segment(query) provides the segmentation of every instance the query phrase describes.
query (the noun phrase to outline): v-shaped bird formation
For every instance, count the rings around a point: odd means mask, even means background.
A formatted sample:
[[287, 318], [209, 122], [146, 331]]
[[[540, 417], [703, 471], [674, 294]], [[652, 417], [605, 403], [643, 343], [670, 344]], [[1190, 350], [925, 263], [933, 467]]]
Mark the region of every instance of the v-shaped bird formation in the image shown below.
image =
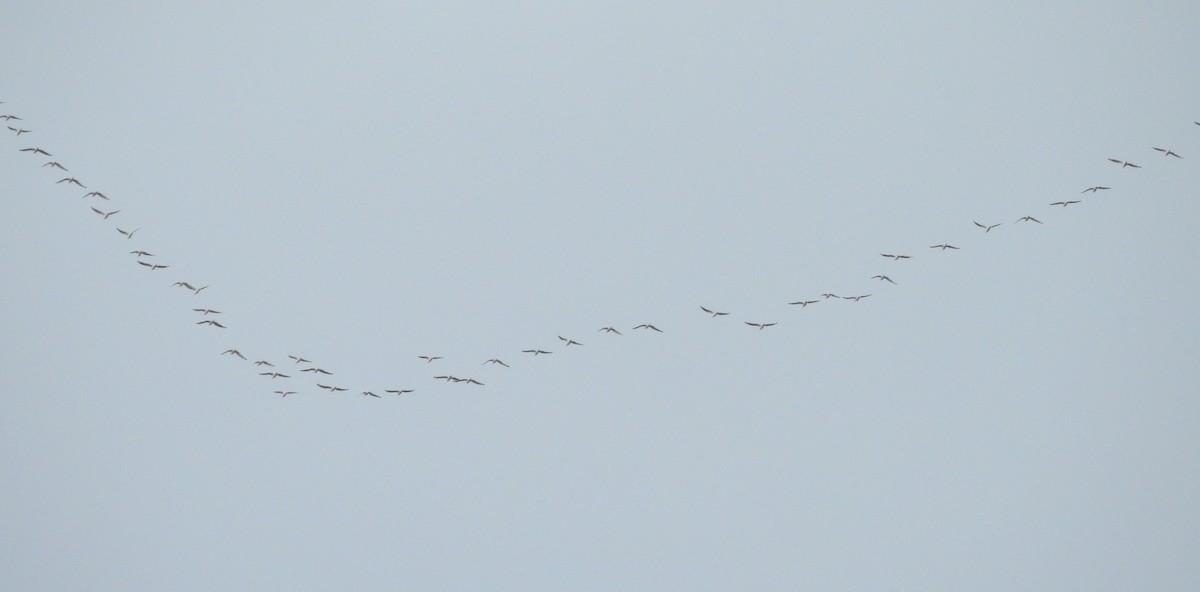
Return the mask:
[[[262, 393], [277, 395], [281, 398], [313, 392], [297, 381], [305, 377], [276, 370], [255, 372], [263, 382]], [[501, 369], [492, 372], [501, 372], [512, 367], [498, 356], [482, 360], [455, 360], [450, 356], [419, 354], [413, 356], [431, 367], [466, 361], [478, 369], [482, 366]], [[816, 295], [780, 299], [781, 305], [808, 308], [832, 300], [859, 302], [873, 294], [840, 296], [830, 291]], [[302, 374], [314, 377], [323, 376], [333, 377], [322, 381], [342, 381], [335, 373], [319, 366], [309, 359], [293, 353], [284, 355]], [[209, 316], [223, 313], [197, 303], [204, 299], [189, 299], [194, 313], [201, 318], [193, 323], [215, 329], [226, 329], [228, 324]], [[261, 366], [276, 367], [269, 359], [258, 359], [252, 362], [235, 346], [215, 354], [229, 357], [253, 370], [262, 370]], [[391, 388], [364, 389], [354, 388], [363, 397], [381, 399], [376, 390], [392, 395], [401, 396], [416, 392], [417, 388], [386, 385]], [[169, 264], [143, 260], [144, 257], [156, 257], [153, 253], [139, 248], [130, 252], [134, 262], [150, 271], [171, 269]], [[448, 383], [482, 386], [486, 383], [474, 378], [440, 373], [426, 377], [422, 380], [440, 380]], [[734, 313], [699, 304], [699, 313], [718, 323]], [[897, 253], [879, 253], [892, 262], [883, 264], [890, 269], [899, 270], [907, 266], [895, 263], [911, 259], [916, 255]], [[786, 321], [768, 321], [756, 320], [742, 320], [745, 325], [757, 333]], [[333, 393], [349, 392], [351, 387], [314, 381], [307, 386]], [[667, 332], [652, 323], [642, 323], [629, 328], [630, 332], [655, 334]], [[198, 297], [209, 285], [199, 286], [181, 279], [173, 282], [169, 286], [185, 288]], [[560, 335], [556, 335], [564, 350], [570, 348], [588, 351], [583, 342]], [[899, 289], [899, 283], [891, 277], [895, 270], [888, 274], [880, 273], [869, 278], [888, 285], [888, 290]], [[97, 215], [97, 224], [107, 221], [123, 209], [102, 210], [88, 205], [89, 209]], [[41, 147], [20, 147], [18, 152], [31, 156], [52, 158], [52, 154]], [[89, 188], [76, 177], [64, 177], [52, 183], [62, 187]], [[537, 357], [553, 354], [555, 350], [531, 347], [513, 351]], [[1107, 157], [1106, 161], [1119, 166], [1119, 170], [1144, 168], [1124, 159]], [[1171, 160], [1185, 158], [1172, 149], [1157, 147], [1146, 147]], [[611, 336], [604, 339], [611, 339], [625, 335], [619, 328], [610, 325], [601, 327], [595, 331]], [[958, 251], [961, 247], [943, 242], [929, 246], [941, 257], [948, 250]], [[134, 240], [141, 226], [130, 229], [115, 227], [122, 240]], [[1001, 226], [1003, 222], [987, 223], [971, 220], [972, 224], [988, 234]], [[1048, 204], [1062, 208], [1084, 203], [1083, 199], [1064, 199]], [[84, 199], [91, 197], [108, 202], [113, 200], [100, 191], [92, 190], [82, 195]], [[46, 161], [39, 167], [68, 171], [67, 167], [58, 161]], [[1080, 192], [1095, 194], [1113, 189], [1108, 186], [1092, 185]], [[1018, 224], [1024, 222], [1045, 225], [1042, 220], [1027, 214], [1016, 220]], [[18, 137], [33, 131], [9, 124], [8, 128]], [[16, 114], [0, 114], [0, 119], [9, 122], [24, 121]], [[280, 381], [291, 381], [289, 389], [276, 389]], [[414, 381], [420, 378], [406, 377], [405, 382]]]

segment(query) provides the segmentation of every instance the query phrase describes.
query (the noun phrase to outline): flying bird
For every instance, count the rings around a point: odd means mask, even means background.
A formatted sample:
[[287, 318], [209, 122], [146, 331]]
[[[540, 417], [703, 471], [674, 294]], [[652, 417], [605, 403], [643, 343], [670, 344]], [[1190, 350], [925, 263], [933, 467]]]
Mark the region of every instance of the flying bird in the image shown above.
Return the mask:
[[169, 267], [169, 265], [155, 264], [150, 263], [138, 260], [138, 264], [148, 267], [151, 271], [159, 269], [164, 269]]
[[198, 296], [199, 292], [205, 289], [210, 286], [205, 285], [207, 286], [202, 286], [198, 288], [192, 288], [192, 291]]
[[1160, 152], [1164, 154], [1165, 157], [1173, 156], [1177, 158], [1181, 158], [1183, 157], [1169, 149], [1166, 149], [1155, 147], [1153, 149]]
[[552, 354], [552, 352], [538, 349], [530, 349], [526, 350], [522, 350], [522, 353], [532, 353], [533, 355]]
[[598, 332], [614, 333], [618, 335], [624, 335], [620, 331], [610, 326], [599, 328]]
[[8, 121], [15, 120], [23, 120], [23, 119], [17, 116], [9, 114], [4, 114], [6, 115], [0, 115], [0, 119]]
[[220, 328], [226, 328], [225, 326], [214, 320], [203, 320], [196, 323], [197, 324], [206, 324]]
[[868, 297], [872, 294], [865, 294], [867, 295], [851, 296], [847, 296], [842, 298], [845, 299], [852, 300], [856, 302], [862, 299]]
[[472, 378], [468, 378], [462, 381], [465, 382], [469, 384], [473, 384], [482, 386], [485, 384]]
[[700, 309], [714, 318], [718, 316], [725, 316], [731, 313], [725, 312], [720, 312], [709, 309], [701, 305]]
[[882, 281], [886, 281], [893, 284], [894, 285], [896, 285], [896, 282], [895, 282], [889, 277], [885, 275], [876, 275], [871, 278], [872, 279], [878, 279]]
[[140, 230], [140, 226], [131, 231], [126, 231], [118, 227], [117, 229], [120, 234], [125, 235], [126, 239], [131, 239], [134, 233], [138, 230]]
[[18, 136], [24, 133], [28, 133], [32, 131], [32, 130], [17, 128], [8, 125], [8, 129], [14, 131], [16, 134]]
[[58, 184], [65, 182], [70, 184], [74, 184], [82, 188], [86, 188], [86, 186], [73, 177], [68, 177], [60, 180], [55, 183]]
[[200, 312], [205, 315], [212, 314], [221, 314], [221, 312], [216, 310], [205, 308], [194, 308], [193, 311]]
[[134, 254], [139, 257], [146, 256], [154, 256], [153, 254], [145, 251], [140, 250], [136, 250], [129, 253]]
[[290, 394], [296, 394], [296, 392], [294, 391], [282, 391], [278, 390], [273, 392], [275, 393], [273, 394], [278, 394], [282, 397], [285, 397]]
[[346, 391], [347, 389], [342, 387], [332, 386], [323, 385], [318, 383], [317, 386], [323, 389], [329, 390], [332, 392], [337, 392]]
[[579, 342], [560, 336], [557, 338], [566, 343], [566, 346], [574, 345], [578, 345], [582, 346], [583, 344]]
[[1026, 215], [1015, 222], [1019, 223], [1023, 221], [1030, 221], [1035, 222], [1039, 224], [1043, 224], [1043, 222], [1032, 216]]
[[1092, 186], [1080, 192], [1083, 193], [1092, 192], [1094, 193], [1100, 190], [1109, 190], [1111, 187], [1099, 186]]
[[92, 191], [82, 196], [82, 198], [85, 198], [94, 196], [99, 197], [105, 200], [109, 200], [106, 195], [101, 192], [97, 191]]
[[889, 254], [881, 253], [880, 255], [884, 257], [894, 259], [892, 260], [898, 261], [902, 259], [906, 259], [911, 258], [911, 256], [905, 255]]
[[297, 364], [302, 362], [311, 363], [311, 360], [306, 359], [302, 357], [292, 355], [288, 355], [289, 358], [294, 360]]
[[960, 248], [946, 243], [942, 244], [934, 245], [929, 248], [935, 248], [943, 250], [950, 249], [958, 250]]
[[984, 229], [985, 233], [990, 232], [991, 229], [997, 227], [1003, 223], [999, 223], [990, 225], [985, 225], [978, 222], [974, 220], [974, 224], [979, 227]]
[[172, 287], [182, 287], [186, 288], [190, 290], [194, 289], [193, 286], [186, 282], [182, 281], [178, 281], [178, 282], [173, 283]]
[[789, 302], [788, 305], [800, 305], [801, 307], [805, 307], [810, 304], [814, 304], [818, 302], [817, 300], [803, 300], [801, 301]]
[[41, 166], [44, 167], [49, 166], [60, 169], [60, 170], [67, 171], [66, 167], [55, 161], [51, 161]]
[[633, 327], [634, 330], [643, 329], [647, 329], [662, 333], [663, 331], [652, 324], [641, 324]]
[[435, 360], [442, 359], [442, 357], [440, 356], [430, 356], [420, 355], [419, 358], [422, 359], [426, 360], [427, 363], [430, 363]]
[[760, 331], [768, 327], [778, 324], [774, 322], [770, 323], [763, 323], [745, 322], [747, 325], [758, 328]]
[[25, 152], [29, 152], [36, 155], [39, 154], [47, 156], [53, 156], [47, 152], [40, 148], [34, 147], [29, 148], [25, 148], [18, 151]]
[[263, 372], [259, 375], [268, 376], [273, 379], [276, 378], [290, 378], [290, 376], [288, 375], [273, 371], [269, 372]]
[[255, 362], [254, 361], [254, 365], [259, 366], [263, 366], [274, 367], [274, 364], [264, 360], [259, 360]]
[[1124, 168], [1126, 167], [1141, 168], [1141, 166], [1135, 164], [1130, 162], [1112, 158], [1106, 159], [1114, 163], [1119, 164]]
[[381, 398], [380, 396], [370, 391], [363, 391], [361, 396], [368, 396], [376, 398]]
[[122, 210], [116, 210], [108, 212], [105, 212], [93, 207], [91, 209], [99, 215], [100, 215], [105, 219], [121, 211]]
[[241, 353], [241, 352], [236, 349], [229, 349], [224, 351], [221, 355], [233, 355], [238, 357], [244, 360], [247, 360]]
[[301, 370], [303, 372], [310, 372], [328, 375], [332, 375], [332, 373], [323, 369], [315, 367], [306, 368]]
[[394, 394], [399, 396], [408, 393], [414, 392], [414, 389], [389, 389], [384, 391], [387, 393]]
[[1064, 201], [1054, 202], [1048, 205], [1062, 205], [1065, 209], [1068, 205], [1080, 203], [1082, 202], [1079, 200], [1070, 200]]
[[484, 362], [483, 364], [497, 364], [506, 367], [511, 367], [499, 359], [493, 358]]
[[823, 299], [837, 298], [841, 297], [837, 295], [832, 293], [823, 293], [821, 295]]

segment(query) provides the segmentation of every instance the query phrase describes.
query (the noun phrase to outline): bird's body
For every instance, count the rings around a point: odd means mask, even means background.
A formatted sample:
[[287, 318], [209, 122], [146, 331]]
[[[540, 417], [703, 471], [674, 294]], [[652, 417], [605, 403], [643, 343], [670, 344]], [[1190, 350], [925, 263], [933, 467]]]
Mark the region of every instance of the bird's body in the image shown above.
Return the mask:
[[8, 126], [8, 129], [14, 131], [16, 134], [18, 136], [24, 133], [29, 133], [33, 130], [18, 128], [12, 126]]
[[721, 312], [709, 309], [703, 306], [700, 307], [703, 312], [708, 313], [712, 317], [725, 316], [731, 313], [725, 312]]
[[332, 373], [321, 368], [315, 367], [306, 368], [301, 370], [303, 372], [311, 372], [317, 374], [332, 375]]
[[387, 393], [392, 394], [398, 395], [397, 396], [409, 393], [414, 392], [414, 389], [389, 389], [384, 391]]
[[241, 352], [236, 349], [229, 349], [224, 351], [221, 355], [231, 355], [236, 356], [244, 360], [246, 360], [245, 356], [241, 354]]
[[274, 367], [274, 364], [264, 360], [259, 360], [255, 362], [254, 361], [254, 365], [259, 366], [263, 366]]
[[598, 332], [614, 333], [618, 335], [624, 335], [620, 331], [610, 326], [599, 328]]
[[435, 360], [442, 359], [442, 356], [429, 356], [422, 355], [418, 356], [420, 359], [424, 359], [427, 363], [430, 363]]
[[105, 200], [109, 200], [106, 195], [101, 192], [97, 191], [92, 191], [82, 196], [82, 198], [93, 197], [99, 197]]
[[200, 312], [205, 315], [212, 314], [221, 314], [221, 312], [216, 310], [205, 308], [196, 308], [192, 311]]
[[866, 295], [850, 296], [843, 297], [844, 299], [851, 300], [856, 302], [864, 298], [871, 296], [871, 294], [864, 294]]
[[484, 364], [493, 364], [500, 365], [506, 367], [510, 366], [499, 359], [493, 358], [484, 362]]
[[982, 224], [974, 220], [974, 224], [979, 227], [984, 229], [985, 233], [990, 232], [990, 230], [1002, 224], [1003, 223], [999, 223], [988, 225]]
[[748, 325], [756, 328], [761, 331], [767, 327], [774, 326], [777, 324], [776, 322], [766, 323], [746, 322], [744, 323]]
[[169, 267], [169, 265], [157, 264], [150, 263], [138, 260], [138, 264], [139, 264], [149, 268], [151, 271], [159, 269], [164, 269]]
[[651, 330], [662, 333], [663, 331], [652, 324], [641, 324], [633, 327], [634, 330], [643, 329]]
[[522, 350], [522, 353], [530, 353], [534, 355], [552, 354], [552, 352], [538, 349], [530, 349], [526, 350]]
[[59, 163], [55, 161], [51, 161], [41, 166], [43, 167], [50, 166], [54, 168], [57, 168], [64, 171], [68, 171], [68, 169]]
[[802, 307], [806, 307], [807, 305], [814, 304], [820, 301], [816, 300], [800, 300], [802, 301], [789, 302], [788, 305], [799, 305]]
[[894, 285], [897, 283], [889, 277], [885, 275], [875, 275], [870, 279], [877, 279], [881, 281], [886, 281]]
[[557, 337], [566, 344], [565, 347], [568, 347], [572, 345], [578, 345], [582, 346], [583, 344], [572, 339], [570, 339], [560, 336]]
[[1069, 200], [1065, 201], [1061, 201], [1055, 202], [1048, 204], [1054, 206], [1056, 205], [1064, 207], [1064, 208], [1070, 205], [1080, 203], [1082, 202], [1079, 200]]
[[300, 356], [288, 355], [288, 357], [298, 364], [303, 362], [306, 363], [311, 363], [311, 360], [306, 359]]
[[196, 323], [197, 324], [206, 324], [220, 328], [226, 328], [225, 326], [214, 320], [203, 320]]
[[1035, 222], [1039, 224], [1043, 224], [1043, 222], [1032, 216], [1026, 215], [1015, 222], [1019, 223], [1023, 221], [1030, 221]]
[[1184, 158], [1170, 149], [1166, 149], [1155, 147], [1153, 149], [1162, 153], [1166, 157], [1173, 156], [1177, 158]]
[[1091, 186], [1080, 192], [1083, 193], [1092, 192], [1094, 193], [1101, 190], [1108, 190], [1112, 188], [1104, 186]]
[[363, 391], [361, 396], [368, 396], [376, 398], [381, 398], [380, 396], [370, 391]]
[[38, 154], [48, 156], [52, 156], [51, 154], [40, 148], [36, 147], [29, 148], [25, 148], [18, 151], [25, 152], [29, 152], [33, 154], [38, 155]]
[[953, 245], [942, 243], [944, 244], [934, 245], [929, 248], [935, 248], [943, 250], [950, 249], [959, 250], [959, 247]]
[[1135, 168], [1141, 168], [1141, 166], [1135, 164], [1130, 162], [1112, 158], [1106, 159], [1117, 164], [1121, 165], [1122, 168], [1130, 167]]
[[893, 254], [889, 254], [881, 253], [880, 255], [886, 258], [890, 258], [897, 261], [904, 259], [908, 259], [912, 256], [905, 255]]
[[124, 235], [127, 239], [131, 239], [134, 234], [141, 228], [139, 227], [131, 231], [126, 231], [118, 227], [117, 229], [120, 234]]
[[122, 210], [117, 210], [106, 212], [100, 210], [92, 206], [91, 210], [100, 215], [103, 219], [107, 219], [111, 216], [121, 211]]
[[281, 396], [281, 397], [285, 397], [290, 394], [296, 394], [296, 392], [294, 391], [282, 391], [278, 390], [273, 392], [275, 393], [273, 394], [277, 394]]
[[130, 251], [131, 254], [135, 254], [137, 257], [148, 256], [154, 256], [153, 254], [145, 251], [140, 250]]
[[269, 372], [263, 372], [259, 375], [267, 376], [273, 379], [276, 378], [290, 378], [290, 376], [288, 375], [273, 371]]

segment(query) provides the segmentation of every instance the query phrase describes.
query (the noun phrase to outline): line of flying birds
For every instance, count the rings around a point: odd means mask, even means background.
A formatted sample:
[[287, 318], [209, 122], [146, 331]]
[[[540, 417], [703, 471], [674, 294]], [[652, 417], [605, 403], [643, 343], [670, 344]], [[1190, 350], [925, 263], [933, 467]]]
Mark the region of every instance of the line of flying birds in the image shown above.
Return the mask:
[[[788, 301], [788, 305], [804, 308], [826, 300], [834, 299], [858, 302], [873, 295], [865, 294], [842, 296], [827, 292], [817, 298]], [[334, 373], [318, 366], [303, 356], [288, 354], [287, 356], [299, 372], [319, 376], [333, 376]], [[259, 370], [258, 374], [273, 382], [278, 379], [291, 380], [293, 376], [277, 369], [274, 363], [264, 359], [258, 359], [250, 364]], [[221, 311], [201, 306], [191, 309], [202, 317], [195, 324], [225, 330], [226, 325], [208, 315], [222, 315]], [[156, 256], [152, 253], [139, 249], [129, 251], [137, 264], [151, 271], [169, 269], [170, 265], [145, 260]], [[431, 378], [457, 384], [484, 386], [483, 382], [472, 377], [438, 374]], [[32, 130], [13, 125], [23, 119], [13, 114], [1, 114], [0, 118], [16, 136], [32, 133]], [[175, 281], [171, 286], [185, 289], [197, 296], [210, 286], [199, 286], [187, 281]], [[84, 183], [71, 175], [55, 181], [56, 185], [89, 189]], [[742, 321], [748, 327], [760, 331], [778, 325], [779, 321]], [[315, 387], [332, 393], [347, 392], [350, 388], [314, 381]], [[728, 316], [732, 313], [700, 305], [699, 310], [713, 319]], [[631, 331], [664, 333], [662, 329], [649, 322], [632, 326]], [[122, 209], [106, 210], [88, 206], [102, 221], [122, 212]], [[22, 153], [53, 158], [51, 153], [40, 147], [19, 148]], [[897, 262], [913, 259], [913, 255], [896, 253], [880, 253], [881, 257]], [[249, 362], [249, 358], [236, 348], [228, 348], [219, 354]], [[49, 160], [40, 167], [69, 173], [68, 168], [56, 160]], [[415, 388], [388, 388], [379, 390], [385, 393], [400, 396], [415, 392]], [[1139, 169], [1143, 166], [1122, 159], [1106, 158], [1110, 162], [1124, 168]], [[553, 350], [530, 348], [519, 351], [534, 357], [553, 354]], [[558, 335], [564, 349], [574, 346], [584, 347], [584, 343], [571, 338]], [[1169, 148], [1151, 147], [1167, 158], [1183, 159], [1180, 154]], [[1000, 226], [1002, 222], [987, 223], [972, 221], [986, 234]], [[512, 367], [501, 359], [493, 357], [484, 361], [481, 366]], [[82, 199], [93, 198], [110, 201], [110, 197], [99, 191], [92, 190], [82, 195]], [[140, 226], [129, 230], [117, 226], [116, 231], [127, 240], [133, 239]], [[893, 286], [898, 284], [887, 274], [877, 274], [869, 278]], [[612, 325], [599, 328], [597, 332], [620, 336], [625, 334]], [[1064, 207], [1082, 203], [1080, 199], [1054, 201], [1048, 205]], [[1082, 194], [1111, 190], [1108, 186], [1093, 185], [1082, 190]], [[961, 249], [946, 242], [929, 246], [940, 251]], [[429, 364], [445, 359], [437, 355], [419, 355], [418, 358]], [[289, 390], [285, 388], [271, 391], [281, 397], [298, 394], [299, 390]], [[1015, 223], [1029, 222], [1045, 224], [1030, 214], [1017, 219]], [[364, 390], [359, 393], [365, 397], [382, 398], [374, 390]]]

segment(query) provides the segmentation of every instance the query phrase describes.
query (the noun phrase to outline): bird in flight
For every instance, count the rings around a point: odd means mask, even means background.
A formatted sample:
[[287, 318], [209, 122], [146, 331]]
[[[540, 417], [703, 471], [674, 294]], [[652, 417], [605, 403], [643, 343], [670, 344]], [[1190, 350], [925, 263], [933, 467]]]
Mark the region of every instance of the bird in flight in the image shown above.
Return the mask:
[[0, 120], [4, 120], [8, 121], [13, 120], [21, 120], [23, 119], [19, 117], [14, 115], [8, 114], [4, 114], [6, 115], [0, 115]]
[[1039, 224], [1044, 224], [1039, 220], [1032, 216], [1026, 215], [1015, 222], [1019, 223], [1023, 221], [1030, 221], [1035, 222]]
[[408, 393], [414, 392], [414, 389], [389, 389], [384, 391], [387, 393], [394, 394], [399, 396]]
[[60, 170], [67, 171], [68, 169], [59, 163], [54, 161], [52, 161], [45, 164], [41, 166], [44, 167], [49, 166], [60, 169]]
[[82, 188], [87, 188], [83, 184], [73, 177], [68, 177], [60, 180], [55, 183], [58, 184], [65, 182], [70, 184], [74, 184]]
[[624, 335], [620, 331], [610, 326], [599, 328], [598, 332], [614, 333], [618, 335]]
[[1054, 202], [1048, 205], [1062, 205], [1065, 209], [1068, 205], [1080, 203], [1082, 202], [1079, 200], [1070, 200], [1064, 201]]
[[190, 290], [194, 289], [194, 287], [188, 283], [184, 281], [179, 281], [174, 283], [173, 283], [172, 287], [184, 287]]
[[497, 364], [506, 367], [511, 367], [499, 359], [493, 358], [484, 362], [484, 364]]
[[663, 331], [652, 324], [641, 324], [634, 327], [633, 330], [643, 329], [647, 329], [651, 330], [662, 333]]
[[877, 279], [881, 281], [886, 281], [895, 285], [897, 284], [889, 277], [885, 275], [875, 275], [870, 279]]
[[750, 326], [755, 327], [761, 331], [767, 327], [774, 326], [778, 323], [773, 322], [771, 323], [764, 323], [746, 322], [744, 323]]
[[323, 385], [318, 383], [317, 386], [323, 389], [329, 390], [332, 392], [337, 392], [346, 391], [347, 389], [342, 387], [332, 386]]
[[823, 299], [837, 298], [841, 297], [837, 295], [832, 293], [823, 293], [821, 295]]
[[720, 312], [709, 309], [701, 305], [700, 309], [714, 318], [718, 316], [725, 316], [731, 313], [725, 312]]
[[206, 324], [220, 328], [226, 328], [225, 326], [214, 320], [203, 320], [196, 323], [197, 324]]
[[259, 360], [255, 362], [254, 361], [254, 365], [259, 366], [263, 366], [274, 367], [274, 364], [264, 360]]
[[169, 265], [155, 264], [142, 261], [139, 260], [138, 263], [141, 265], [148, 267], [151, 271], [159, 269], [164, 269], [169, 267]]
[[942, 243], [944, 244], [934, 245], [929, 248], [935, 248], [943, 250], [950, 249], [958, 250], [960, 248], [949, 244]]
[[212, 314], [221, 314], [221, 312], [216, 310], [205, 308], [194, 308], [193, 311], [200, 312], [205, 315]]
[[1100, 190], [1109, 190], [1111, 187], [1099, 186], [1092, 186], [1080, 192], [1083, 193], [1092, 192], [1094, 193]]
[[292, 355], [288, 355], [289, 358], [294, 360], [294, 362], [298, 364], [299, 363], [303, 362], [307, 363], [311, 363], [311, 360], [306, 359], [302, 357]]
[[865, 294], [867, 295], [851, 296], [843, 297], [843, 299], [845, 299], [852, 300], [856, 302], [864, 298], [868, 297], [872, 294]]
[[447, 383], [452, 381], [457, 382], [464, 380], [452, 375], [439, 375], [433, 377], [434, 379], [445, 380]]
[[898, 261], [902, 259], [906, 259], [911, 258], [911, 256], [905, 255], [889, 254], [881, 253], [880, 255], [884, 257], [894, 259], [892, 260]]
[[1169, 149], [1166, 149], [1155, 147], [1153, 149], [1160, 152], [1164, 154], [1165, 157], [1173, 156], [1177, 158], [1181, 158], [1183, 157]]
[[194, 293], [194, 294], [198, 295], [200, 291], [204, 290], [205, 289], [210, 286], [205, 285], [207, 286], [202, 286], [198, 288], [191, 288]]
[[323, 369], [315, 367], [306, 368], [301, 370], [303, 372], [310, 372], [328, 375], [332, 375], [332, 373]]
[[1106, 159], [1114, 163], [1119, 164], [1124, 168], [1126, 167], [1141, 168], [1141, 166], [1135, 164], [1130, 162], [1112, 158]]
[[363, 391], [361, 396], [368, 396], [376, 398], [381, 398], [380, 396], [370, 391]]
[[259, 375], [268, 376], [273, 379], [276, 378], [290, 378], [290, 376], [288, 375], [273, 371], [269, 372], [263, 372]]
[[101, 192], [97, 191], [92, 191], [82, 196], [85, 200], [85, 198], [94, 196], [99, 197], [105, 200], [109, 200], [106, 195]]
[[117, 229], [120, 234], [125, 235], [126, 239], [131, 239], [134, 233], [138, 230], [140, 230], [140, 226], [131, 231], [126, 231], [118, 227]]
[[552, 352], [538, 349], [530, 349], [526, 350], [522, 350], [522, 353], [530, 353], [536, 356], [537, 355], [548, 354], [552, 354]]
[[14, 131], [16, 134], [18, 136], [24, 133], [30, 133], [32, 130], [25, 129], [12, 127], [13, 126], [8, 126], [8, 129]]
[[578, 345], [582, 346], [583, 344], [572, 339], [570, 339], [560, 336], [557, 338], [566, 343], [566, 347], [573, 345]]
[[241, 352], [236, 349], [229, 349], [224, 351], [221, 355], [233, 355], [238, 357], [244, 360], [246, 360], [245, 356], [242, 355]]
[[47, 156], [52, 156], [51, 154], [38, 147], [33, 147], [29, 148], [20, 149], [19, 151], [24, 152], [29, 152], [36, 155], [39, 154]]
[[140, 250], [136, 250], [129, 253], [134, 254], [139, 257], [146, 256], [154, 256], [153, 254], [145, 251]]
[[467, 378], [462, 380], [461, 381], [461, 382], [465, 382], [468, 384], [473, 384], [482, 386], [485, 384], [472, 378]]
[[799, 305], [802, 307], [806, 307], [807, 305], [814, 304], [818, 302], [817, 300], [803, 300], [801, 301], [789, 302], [788, 305]]
[[296, 394], [296, 392], [294, 391], [284, 391], [278, 390], [273, 392], [275, 393], [273, 394], [277, 394], [281, 396], [281, 397], [285, 397], [290, 394]]
[[978, 222], [974, 220], [974, 224], [979, 227], [984, 229], [985, 233], [990, 232], [991, 229], [997, 227], [1003, 223], [999, 223], [990, 225], [985, 225]]
[[435, 360], [442, 359], [442, 357], [440, 356], [430, 356], [420, 355], [419, 358], [422, 359], [426, 360], [427, 364]]
[[93, 207], [91, 209], [99, 215], [100, 215], [105, 219], [121, 211], [122, 210], [116, 210], [108, 212], [105, 212]]

